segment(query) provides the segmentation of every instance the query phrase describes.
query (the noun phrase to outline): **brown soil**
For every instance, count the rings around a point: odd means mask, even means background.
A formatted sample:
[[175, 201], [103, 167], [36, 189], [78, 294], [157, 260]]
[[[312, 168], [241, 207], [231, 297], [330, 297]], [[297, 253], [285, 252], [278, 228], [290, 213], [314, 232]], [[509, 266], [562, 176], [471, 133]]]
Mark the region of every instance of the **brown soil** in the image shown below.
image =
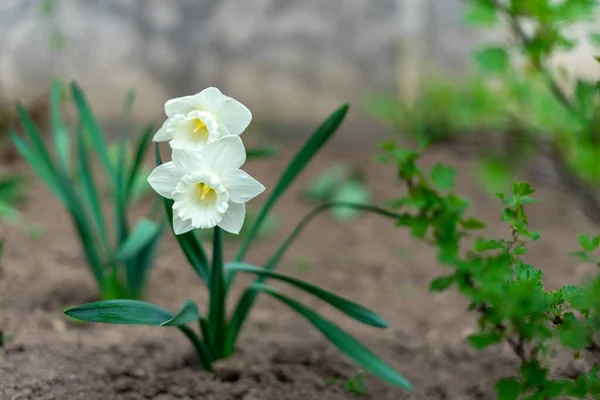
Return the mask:
[[[41, 184], [35, 184], [23, 209], [27, 222], [44, 225], [45, 235], [37, 243], [16, 227], [2, 226], [0, 232], [6, 241], [0, 276], [0, 327], [13, 337], [0, 354], [0, 399], [215, 399], [274, 399], [353, 399], [340, 382], [356, 373], [358, 369], [337, 352], [304, 320], [270, 298], [260, 299], [241, 338], [237, 357], [218, 366], [216, 375], [199, 370], [186, 339], [175, 329], [100, 325], [75, 326], [64, 321], [62, 308], [95, 299], [94, 288], [66, 213]], [[305, 295], [298, 297], [340, 324], [404, 374], [416, 387], [411, 394], [367, 376], [367, 399], [492, 399], [494, 382], [500, 377], [514, 375], [518, 364], [510, 350], [499, 346], [486, 352], [473, 352], [463, 340], [475, 327], [475, 317], [466, 311], [465, 302], [453, 292], [437, 295], [427, 292], [430, 279], [443, 272], [430, 249], [410, 238], [406, 232], [377, 217], [365, 215], [352, 224], [339, 225], [326, 214], [310, 225], [281, 263], [281, 271], [318, 283], [379, 312], [391, 324], [388, 330], [371, 329], [348, 320]], [[568, 252], [577, 248], [576, 232], [595, 232], [565, 194], [540, 186], [539, 195], [543, 203], [531, 209], [531, 223], [542, 232], [542, 240], [532, 247], [529, 261], [544, 268], [547, 286], [579, 282], [594, 270], [568, 257]], [[321, 155], [275, 209], [283, 222], [280, 233], [255, 245], [248, 261], [261, 264], [310, 208], [299, 201], [299, 187], [334, 160], [351, 159], [363, 167], [377, 202], [400, 194], [393, 168], [371, 162], [372, 148], [330, 150]], [[189, 297], [205, 309], [206, 291], [182, 258], [172, 237], [166, 238], [148, 288], [148, 300], [175, 311]], [[475, 189], [471, 175], [474, 163], [443, 150], [427, 156], [426, 163], [447, 162], [460, 170], [459, 192], [473, 200], [473, 213], [491, 224], [486, 233], [504, 236], [506, 227], [499, 223], [497, 201]], [[247, 170], [271, 188], [292, 152], [288, 152], [276, 160], [251, 162]], [[557, 373], [569, 372], [579, 367], [565, 362]], [[240, 278], [236, 291], [250, 280]], [[230, 243], [230, 255], [237, 246]]]

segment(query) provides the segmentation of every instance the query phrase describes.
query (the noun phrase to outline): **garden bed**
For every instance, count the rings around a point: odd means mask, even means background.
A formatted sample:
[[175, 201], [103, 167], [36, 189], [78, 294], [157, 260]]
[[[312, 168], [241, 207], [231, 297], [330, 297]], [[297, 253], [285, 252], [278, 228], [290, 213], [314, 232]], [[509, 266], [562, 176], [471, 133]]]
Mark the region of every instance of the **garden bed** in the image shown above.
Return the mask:
[[[2, 226], [0, 231], [6, 242], [0, 272], [0, 325], [11, 338], [0, 353], [0, 399], [212, 399], [275, 400], [344, 399], [355, 398], [344, 386], [345, 381], [356, 374], [358, 369], [335, 350], [309, 324], [274, 301], [262, 296], [245, 329], [235, 358], [218, 364], [216, 375], [198, 370], [189, 342], [175, 329], [90, 324], [83, 326], [67, 322], [62, 312], [65, 307], [94, 300], [95, 290], [69, 220], [63, 208], [38, 181], [29, 190], [29, 200], [22, 206], [26, 222], [43, 225], [45, 234], [36, 241], [16, 227]], [[301, 293], [299, 298], [340, 324], [406, 376], [416, 388], [411, 394], [366, 376], [366, 399], [492, 399], [495, 380], [517, 373], [518, 363], [511, 350], [497, 347], [477, 354], [463, 340], [475, 328], [475, 316], [468, 313], [463, 299], [451, 292], [441, 295], [428, 293], [429, 281], [441, 272], [431, 249], [410, 238], [407, 232], [376, 216], [364, 216], [354, 223], [340, 225], [324, 214], [309, 226], [286, 256], [280, 270], [326, 287], [380, 313], [389, 323], [390, 329], [379, 331], [354, 323]], [[544, 270], [548, 287], [581, 283], [594, 268], [568, 257], [569, 251], [578, 249], [576, 232], [596, 233], [566, 194], [532, 183], [543, 203], [530, 207], [532, 228], [542, 231], [542, 240], [532, 245], [528, 260]], [[394, 197], [403, 189], [397, 186], [394, 168], [371, 162], [371, 151], [333, 148], [319, 156], [275, 210], [282, 221], [281, 231], [258, 243], [247, 259], [259, 266], [310, 208], [299, 201], [299, 189], [316, 174], [336, 160], [353, 159], [363, 168], [377, 203]], [[203, 311], [207, 298], [203, 286], [185, 262], [171, 234], [166, 236], [147, 291], [149, 301], [176, 311], [188, 297], [197, 301]], [[474, 201], [472, 213], [488, 223], [487, 233], [506, 236], [507, 228], [499, 221], [500, 203], [476, 189], [472, 177], [473, 162], [440, 149], [426, 157], [426, 164], [440, 161], [458, 168], [458, 192]], [[246, 169], [270, 190], [294, 151], [288, 151], [275, 160], [249, 162]], [[556, 374], [572, 374], [582, 367], [566, 359]]]

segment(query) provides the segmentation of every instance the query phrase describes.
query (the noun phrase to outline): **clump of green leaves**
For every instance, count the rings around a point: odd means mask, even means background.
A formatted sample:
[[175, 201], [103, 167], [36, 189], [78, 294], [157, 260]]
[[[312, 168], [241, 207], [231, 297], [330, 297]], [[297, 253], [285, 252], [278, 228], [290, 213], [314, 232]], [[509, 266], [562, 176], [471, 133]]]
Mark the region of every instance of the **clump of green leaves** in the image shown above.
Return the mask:
[[[195, 302], [188, 300], [176, 314], [150, 303], [133, 300], [110, 300], [91, 303], [68, 309], [64, 312], [72, 318], [90, 322], [176, 327], [189, 339], [195, 348], [203, 368], [210, 371], [216, 361], [229, 357], [234, 353], [241, 332], [259, 295], [264, 294], [276, 299], [307, 320], [343, 353], [366, 371], [397, 386], [410, 389], [410, 383], [387, 364], [341, 328], [312, 309], [267, 283], [271, 279], [287, 284], [321, 300], [358, 322], [377, 328], [384, 328], [388, 325], [379, 315], [368, 309], [318, 286], [275, 271], [286, 251], [308, 223], [322, 212], [338, 207], [343, 207], [372, 212], [387, 217], [396, 218], [394, 213], [369, 205], [337, 202], [320, 205], [306, 216], [261, 267], [249, 264], [243, 261], [274, 206], [312, 159], [337, 130], [348, 112], [348, 105], [344, 105], [330, 115], [316, 130], [287, 166], [262, 208], [245, 235], [233, 261], [225, 262], [223, 251], [223, 230], [215, 226], [212, 237], [213, 241], [212, 261], [208, 257], [194, 230], [175, 236], [190, 265], [210, 293], [206, 312], [202, 314]], [[236, 302], [232, 313], [228, 313], [226, 307], [237, 274], [249, 274], [256, 277], [254, 283], [246, 287]], [[167, 219], [172, 222], [173, 212], [173, 201], [163, 198]], [[157, 165], [162, 163], [157, 146]], [[199, 327], [196, 331], [189, 324]]]
[[[570, 27], [593, 21], [599, 6], [598, 0], [537, 0], [533, 1], [509, 0], [468, 0], [464, 18], [465, 24], [478, 28], [494, 28], [504, 21], [512, 34], [511, 42], [493, 42], [476, 50], [472, 53], [476, 75], [464, 84], [444, 83], [426, 85], [414, 105], [387, 98], [375, 99], [371, 105], [374, 115], [405, 134], [412, 135], [422, 147], [459, 137], [464, 141], [472, 141], [484, 147], [486, 152], [481, 161], [484, 172], [480, 177], [483, 184], [493, 183], [489, 189], [509, 188], [507, 176], [514, 176], [515, 169], [528, 165], [535, 156], [546, 158], [554, 168], [555, 181], [577, 197], [582, 209], [591, 220], [600, 225], [600, 186], [599, 105], [598, 88], [596, 82], [570, 76], [566, 69], [554, 68], [549, 60], [559, 52], [569, 52], [577, 46], [579, 40], [569, 33]], [[589, 30], [588, 40], [598, 46], [598, 33]]]
[[[348, 164], [343, 163], [339, 163], [332, 166], [312, 180], [304, 189], [303, 197], [309, 204], [316, 204], [328, 202], [346, 202], [360, 204], [369, 204], [371, 195], [369, 190], [364, 183], [361, 172], [357, 169]], [[354, 220], [360, 212], [351, 208], [335, 208], [330, 211], [337, 221], [347, 222]]]
[[[77, 232], [87, 262], [102, 298], [138, 298], [142, 296], [145, 284], [163, 229], [161, 224], [149, 218], [142, 219], [132, 230], [128, 220], [128, 211], [135, 197], [135, 186], [143, 177], [142, 165], [151, 138], [152, 126], [145, 128], [138, 141], [128, 154], [126, 146], [119, 146], [115, 161], [111, 161], [104, 136], [82, 91], [76, 84], [71, 84], [71, 94], [79, 115], [79, 121], [73, 138], [60, 114], [64, 88], [59, 81], [52, 85], [51, 102], [52, 148], [42, 139], [42, 134], [27, 111], [19, 104], [17, 110], [25, 135], [25, 139], [13, 132], [12, 139], [17, 150], [65, 207], [69, 213]], [[112, 186], [111, 197], [114, 215], [114, 233], [110, 231], [105, 215], [104, 204], [92, 163], [96, 157], [103, 169], [105, 180]], [[75, 153], [75, 163], [71, 158]]]
[[[540, 239], [540, 234], [529, 226], [526, 206], [536, 202], [534, 189], [525, 182], [515, 183], [510, 197], [498, 193], [502, 206], [501, 220], [507, 225], [507, 237], [489, 238], [478, 235], [469, 249], [465, 245], [462, 239], [473, 236], [485, 226], [482, 221], [466, 216], [470, 202], [451, 193], [455, 173], [452, 168], [438, 164], [428, 174], [417, 166], [418, 153], [397, 148], [393, 143], [383, 145], [388, 155], [381, 160], [397, 166], [398, 177], [407, 186], [407, 194], [392, 201], [391, 205], [405, 210], [398, 220], [398, 225], [410, 229], [413, 236], [436, 247], [438, 263], [450, 268], [449, 272], [434, 279], [429, 287], [432, 292], [441, 292], [455, 287], [469, 302], [469, 309], [478, 315], [478, 330], [466, 339], [477, 350], [507, 342], [522, 364], [515, 376], [501, 379], [496, 386], [498, 399], [548, 399], [569, 396], [580, 398], [600, 396], [599, 366], [594, 366], [585, 374], [574, 377], [555, 377], [551, 373], [558, 346], [570, 351], [576, 359], [584, 352], [600, 352], [598, 338], [600, 277], [591, 285], [584, 287], [567, 285], [557, 290], [548, 290], [544, 287], [542, 271], [524, 261], [522, 257], [527, 253], [529, 243]], [[592, 255], [600, 243], [600, 239], [580, 235], [579, 240], [583, 250], [577, 254], [587, 260], [596, 262]]]

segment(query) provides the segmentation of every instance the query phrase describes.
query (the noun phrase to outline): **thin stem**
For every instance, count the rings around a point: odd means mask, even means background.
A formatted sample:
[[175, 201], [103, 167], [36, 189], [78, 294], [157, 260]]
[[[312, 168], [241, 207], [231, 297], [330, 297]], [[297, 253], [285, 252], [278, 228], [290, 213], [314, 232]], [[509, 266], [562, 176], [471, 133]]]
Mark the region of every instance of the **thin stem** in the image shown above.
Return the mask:
[[212, 370], [212, 364], [213, 360], [210, 356], [210, 352], [206, 345], [194, 331], [190, 328], [184, 325], [177, 327], [192, 343], [196, 351], [202, 365], [205, 370], [210, 371]]
[[227, 293], [224, 280], [223, 245], [223, 236], [221, 228], [215, 226], [213, 238], [213, 255], [211, 275], [210, 298], [210, 304], [208, 320], [209, 323], [210, 343], [212, 350], [212, 354], [217, 357], [223, 356], [223, 349], [224, 339], [226, 335], [225, 310], [225, 301]]

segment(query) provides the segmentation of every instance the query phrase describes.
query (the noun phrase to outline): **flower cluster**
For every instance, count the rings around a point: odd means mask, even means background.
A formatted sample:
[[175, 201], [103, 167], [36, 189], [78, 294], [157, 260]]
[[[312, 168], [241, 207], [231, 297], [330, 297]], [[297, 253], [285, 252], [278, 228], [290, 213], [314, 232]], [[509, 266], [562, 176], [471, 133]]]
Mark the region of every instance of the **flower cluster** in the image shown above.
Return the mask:
[[172, 151], [172, 160], [157, 167], [150, 175], [148, 180], [153, 189], [162, 196], [173, 200], [173, 227], [175, 234], [182, 234], [195, 229], [205, 229], [217, 226], [230, 233], [239, 234], [245, 218], [245, 203], [265, 191], [264, 186], [241, 169], [246, 159], [246, 152], [240, 136], [250, 123], [252, 116], [250, 112], [244, 105], [232, 98], [224, 95], [216, 88], [210, 87], [195, 95], [172, 99], [166, 102], [165, 107], [167, 119], [153, 140], [157, 142], [168, 141]]

